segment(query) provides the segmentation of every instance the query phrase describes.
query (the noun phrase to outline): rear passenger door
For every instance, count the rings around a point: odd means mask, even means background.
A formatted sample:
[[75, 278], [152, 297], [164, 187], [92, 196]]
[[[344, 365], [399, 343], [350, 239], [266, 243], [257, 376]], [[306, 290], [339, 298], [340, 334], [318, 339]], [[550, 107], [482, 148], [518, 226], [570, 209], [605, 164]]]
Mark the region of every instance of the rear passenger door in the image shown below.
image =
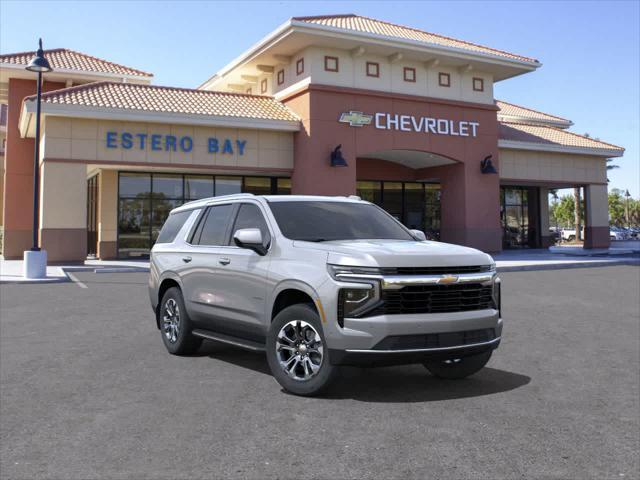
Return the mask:
[[202, 214], [188, 242], [190, 246], [182, 258], [183, 267], [180, 271], [186, 305], [193, 322], [200, 327], [212, 330], [223, 330], [226, 322], [225, 312], [222, 307], [220, 290], [221, 286], [219, 281], [220, 267], [219, 258], [229, 249], [228, 242], [232, 220], [237, 207], [231, 204], [209, 206]]
[[257, 228], [261, 231], [264, 243], [268, 247], [271, 242], [271, 232], [261, 207], [257, 202], [244, 202], [239, 204], [233, 226], [230, 233], [229, 248], [224, 251], [220, 259], [218, 273], [216, 281], [220, 286], [219, 291], [221, 306], [221, 314], [233, 322], [233, 326], [238, 335], [257, 341], [264, 341], [268, 324], [265, 319], [266, 300], [268, 288], [268, 274], [271, 258], [269, 251], [263, 256], [249, 249], [236, 247], [233, 241], [233, 235], [237, 230], [249, 228]]

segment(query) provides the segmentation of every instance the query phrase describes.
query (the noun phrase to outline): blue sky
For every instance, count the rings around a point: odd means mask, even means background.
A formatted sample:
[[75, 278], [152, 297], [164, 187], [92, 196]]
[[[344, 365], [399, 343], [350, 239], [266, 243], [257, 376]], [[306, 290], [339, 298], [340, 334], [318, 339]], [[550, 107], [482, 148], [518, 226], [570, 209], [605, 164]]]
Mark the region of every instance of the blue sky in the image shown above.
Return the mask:
[[610, 186], [629, 190], [635, 198], [640, 196], [640, 1], [579, 2], [467, 1], [400, 2], [296, 1], [219, 2], [191, 1], [140, 2], [110, 1], [64, 2], [60, 1], [36, 2], [0, 0], [0, 52], [7, 53], [34, 49], [39, 35], [43, 37], [45, 48], [66, 47], [155, 73], [155, 84], [195, 87], [236, 56], [292, 16], [340, 13], [355, 13], [438, 33], [537, 58], [544, 65], [536, 72], [496, 84], [496, 97], [571, 119], [575, 124], [572, 131], [591, 135], [626, 148], [624, 157], [615, 161], [621, 168], [610, 172]]

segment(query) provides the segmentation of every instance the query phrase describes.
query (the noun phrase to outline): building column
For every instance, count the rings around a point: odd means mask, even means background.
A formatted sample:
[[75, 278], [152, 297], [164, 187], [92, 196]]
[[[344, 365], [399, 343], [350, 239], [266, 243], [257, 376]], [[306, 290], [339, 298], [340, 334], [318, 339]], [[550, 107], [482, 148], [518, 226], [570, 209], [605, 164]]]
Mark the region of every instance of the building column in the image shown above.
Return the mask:
[[118, 195], [118, 172], [114, 170], [102, 170], [99, 175], [98, 186], [98, 249], [97, 256], [102, 260], [117, 258], [117, 249]]
[[500, 188], [498, 175], [492, 174], [480, 174], [478, 165], [471, 163], [467, 164], [457, 163], [456, 164], [426, 169], [419, 171], [418, 177], [440, 178], [441, 187], [441, 241], [451, 243], [473, 247], [488, 252], [498, 252], [502, 250], [502, 230], [500, 226]]
[[544, 187], [539, 187], [539, 213], [540, 235], [541, 248], [547, 248], [553, 245], [553, 238], [549, 229], [550, 228], [549, 221], [549, 189]]
[[55, 163], [46, 161], [41, 164], [40, 228], [41, 247], [47, 251], [49, 262], [60, 262], [85, 261], [87, 254], [87, 233], [86, 229], [87, 189], [86, 164], [68, 163]]
[[[23, 100], [26, 96], [36, 94], [36, 80], [10, 78], [9, 81], [7, 122], [3, 202], [3, 219], [4, 228], [2, 253], [5, 259], [22, 259], [24, 250], [29, 250], [32, 246], [33, 190], [34, 138], [21, 138], [18, 126]], [[43, 92], [64, 88], [65, 83], [53, 83], [44, 81], [43, 86]]]
[[588, 185], [584, 188], [585, 196], [585, 233], [584, 248], [608, 248], [610, 244], [608, 202], [608, 194], [607, 185]]

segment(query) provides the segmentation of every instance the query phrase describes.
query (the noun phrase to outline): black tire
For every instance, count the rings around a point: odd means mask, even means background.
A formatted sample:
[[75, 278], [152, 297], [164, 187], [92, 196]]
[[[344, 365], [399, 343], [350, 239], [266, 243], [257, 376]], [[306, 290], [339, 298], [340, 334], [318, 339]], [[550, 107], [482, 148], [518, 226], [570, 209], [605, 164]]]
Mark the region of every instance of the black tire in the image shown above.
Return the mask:
[[573, 235], [570, 235], [567, 240], [570, 242], [572, 242], [577, 238]]
[[[202, 339], [191, 334], [192, 325], [185, 307], [183, 297], [181, 291], [178, 287], [171, 287], [165, 293], [159, 307], [159, 319], [160, 331], [163, 342], [169, 353], [176, 355], [187, 355], [195, 353], [202, 344]], [[177, 333], [170, 328], [170, 323], [165, 321], [165, 318], [171, 318], [170, 310], [177, 311], [178, 317], [178, 326]]]
[[491, 349], [489, 351], [479, 354], [466, 357], [462, 357], [458, 359], [425, 362], [424, 365], [432, 375], [442, 379], [462, 379], [474, 374], [483, 369], [490, 359], [492, 354]]
[[[304, 304], [296, 304], [284, 309], [274, 318], [268, 333], [266, 343], [266, 355], [272, 373], [277, 382], [287, 391], [296, 395], [307, 396], [314, 396], [326, 389], [336, 375], [338, 367], [330, 364], [329, 353], [319, 316], [312, 306]], [[298, 330], [302, 330], [302, 335], [309, 334], [313, 335], [312, 329], [320, 338], [322, 348], [321, 359], [318, 370], [307, 379], [294, 378], [299, 371], [301, 377], [305, 377], [306, 369], [303, 363], [298, 362], [293, 373], [287, 373], [281, 363], [281, 356], [295, 356], [294, 352], [284, 351], [278, 351], [278, 336], [282, 329], [291, 322], [298, 327]], [[318, 361], [318, 353], [308, 353], [309, 361]], [[293, 338], [298, 339], [295, 329], [290, 326]], [[318, 345], [311, 340], [309, 344], [317, 347]], [[304, 322], [313, 328], [304, 327]], [[294, 358], [293, 364], [297, 364]]]

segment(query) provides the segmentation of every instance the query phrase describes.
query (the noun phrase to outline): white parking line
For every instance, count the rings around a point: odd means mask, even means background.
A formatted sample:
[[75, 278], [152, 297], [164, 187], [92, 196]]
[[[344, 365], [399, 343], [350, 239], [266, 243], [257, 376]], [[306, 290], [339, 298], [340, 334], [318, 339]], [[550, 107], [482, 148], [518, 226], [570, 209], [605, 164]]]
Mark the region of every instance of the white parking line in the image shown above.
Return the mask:
[[87, 289], [88, 288], [87, 285], [80, 281], [76, 276], [69, 272], [67, 272], [68, 277], [77, 285], [81, 288]]

